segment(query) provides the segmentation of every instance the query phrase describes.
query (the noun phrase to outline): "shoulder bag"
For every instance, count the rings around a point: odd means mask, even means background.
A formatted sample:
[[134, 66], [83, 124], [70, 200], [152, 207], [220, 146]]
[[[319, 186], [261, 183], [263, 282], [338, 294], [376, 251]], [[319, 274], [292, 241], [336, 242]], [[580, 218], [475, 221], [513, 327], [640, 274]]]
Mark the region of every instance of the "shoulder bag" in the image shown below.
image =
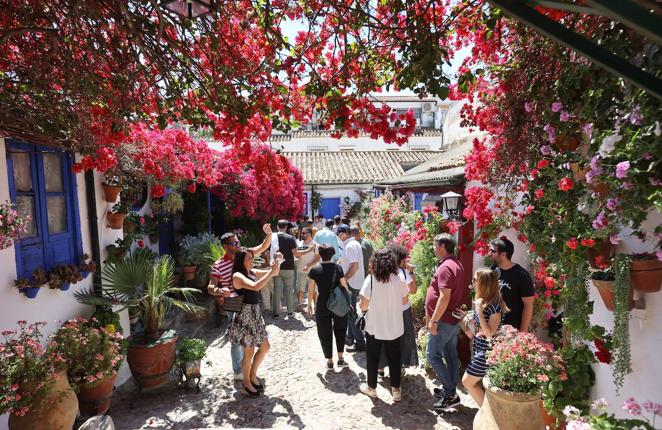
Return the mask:
[[[368, 310], [367, 310], [361, 315], [362, 316], [355, 321], [355, 325], [359, 330], [364, 331], [366, 322], [365, 319], [368, 312]], [[370, 275], [370, 294], [372, 300], [372, 285], [373, 275]]]
[[327, 301], [327, 308], [334, 314], [340, 317], [345, 317], [349, 311], [350, 306], [349, 303], [349, 299], [344, 291], [343, 292], [344, 288], [336, 284], [337, 266], [334, 266], [334, 270], [331, 283], [331, 289], [329, 297]]
[[225, 312], [231, 312], [240, 313], [242, 309], [243, 301], [244, 297], [243, 295], [239, 295], [234, 297], [224, 297], [224, 301], [221, 307]]

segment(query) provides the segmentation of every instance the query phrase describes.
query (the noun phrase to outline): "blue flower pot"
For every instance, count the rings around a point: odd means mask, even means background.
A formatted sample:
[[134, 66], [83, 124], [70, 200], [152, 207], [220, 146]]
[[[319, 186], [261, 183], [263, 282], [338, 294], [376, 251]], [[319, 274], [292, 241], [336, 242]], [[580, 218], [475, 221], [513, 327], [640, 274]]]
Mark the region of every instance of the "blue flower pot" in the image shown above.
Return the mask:
[[23, 289], [23, 293], [25, 294], [27, 298], [32, 299], [34, 299], [37, 295], [40, 289], [39, 287], [28, 287]]
[[84, 280], [85, 279], [86, 279], [90, 273], [89, 271], [85, 270], [81, 272], [81, 274]]
[[68, 281], [67, 283], [63, 283], [60, 287], [61, 292], [62, 291], [66, 291], [69, 290], [70, 286], [70, 284]]

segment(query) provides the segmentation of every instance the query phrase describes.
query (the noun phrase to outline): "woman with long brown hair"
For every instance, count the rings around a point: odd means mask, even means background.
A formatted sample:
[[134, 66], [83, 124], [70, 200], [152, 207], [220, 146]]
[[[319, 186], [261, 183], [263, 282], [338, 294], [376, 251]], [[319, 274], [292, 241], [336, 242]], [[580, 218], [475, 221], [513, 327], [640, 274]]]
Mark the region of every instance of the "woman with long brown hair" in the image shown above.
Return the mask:
[[509, 311], [501, 295], [499, 287], [499, 276], [495, 271], [488, 269], [481, 269], [476, 272], [472, 281], [472, 286], [475, 286], [474, 313], [474, 321], [476, 325], [476, 334], [473, 338], [473, 348], [471, 360], [462, 379], [463, 384], [476, 403], [481, 406], [485, 396], [485, 391], [482, 385], [482, 379], [487, 371], [486, 355], [491, 350], [492, 338], [496, 335], [501, 324], [503, 314]]

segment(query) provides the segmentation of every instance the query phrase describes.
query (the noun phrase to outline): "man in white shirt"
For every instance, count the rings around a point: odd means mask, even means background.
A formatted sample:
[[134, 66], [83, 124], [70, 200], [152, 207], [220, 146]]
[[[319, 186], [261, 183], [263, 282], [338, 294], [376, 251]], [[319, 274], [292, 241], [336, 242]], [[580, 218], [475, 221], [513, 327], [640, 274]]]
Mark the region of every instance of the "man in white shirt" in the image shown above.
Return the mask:
[[[344, 273], [344, 276], [347, 281], [351, 295], [350, 305], [356, 309], [359, 292], [363, 284], [365, 277], [363, 254], [361, 244], [352, 237], [352, 229], [358, 230], [357, 226], [351, 228], [345, 224], [339, 224], [337, 231], [338, 238], [341, 242], [340, 245], [342, 257], [339, 261]], [[348, 313], [348, 333], [346, 339], [346, 344], [349, 345], [355, 344], [354, 351], [365, 351], [365, 339], [362, 331], [357, 329], [355, 325], [356, 314], [353, 312]]]

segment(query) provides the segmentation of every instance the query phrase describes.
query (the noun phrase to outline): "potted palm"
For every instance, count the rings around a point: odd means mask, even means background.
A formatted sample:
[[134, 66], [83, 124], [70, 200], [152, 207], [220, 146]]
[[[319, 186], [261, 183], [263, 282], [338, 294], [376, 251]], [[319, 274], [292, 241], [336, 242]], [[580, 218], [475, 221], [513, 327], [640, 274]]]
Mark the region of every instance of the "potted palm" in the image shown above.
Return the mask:
[[[93, 290], [75, 294], [77, 300], [82, 303], [93, 305], [116, 305], [138, 309], [143, 330], [128, 338], [129, 344], [127, 358], [133, 377], [140, 388], [158, 386], [165, 382], [175, 360], [175, 351], [177, 338], [174, 330], [165, 330], [165, 317], [170, 309], [178, 308], [186, 312], [198, 312], [204, 309], [190, 302], [197, 290], [190, 288], [173, 288], [174, 263], [171, 257], [166, 255], [155, 261], [147, 253], [135, 253], [121, 261], [107, 264], [102, 271], [103, 289], [101, 297], [95, 295]], [[182, 296], [183, 300], [173, 298]]]

